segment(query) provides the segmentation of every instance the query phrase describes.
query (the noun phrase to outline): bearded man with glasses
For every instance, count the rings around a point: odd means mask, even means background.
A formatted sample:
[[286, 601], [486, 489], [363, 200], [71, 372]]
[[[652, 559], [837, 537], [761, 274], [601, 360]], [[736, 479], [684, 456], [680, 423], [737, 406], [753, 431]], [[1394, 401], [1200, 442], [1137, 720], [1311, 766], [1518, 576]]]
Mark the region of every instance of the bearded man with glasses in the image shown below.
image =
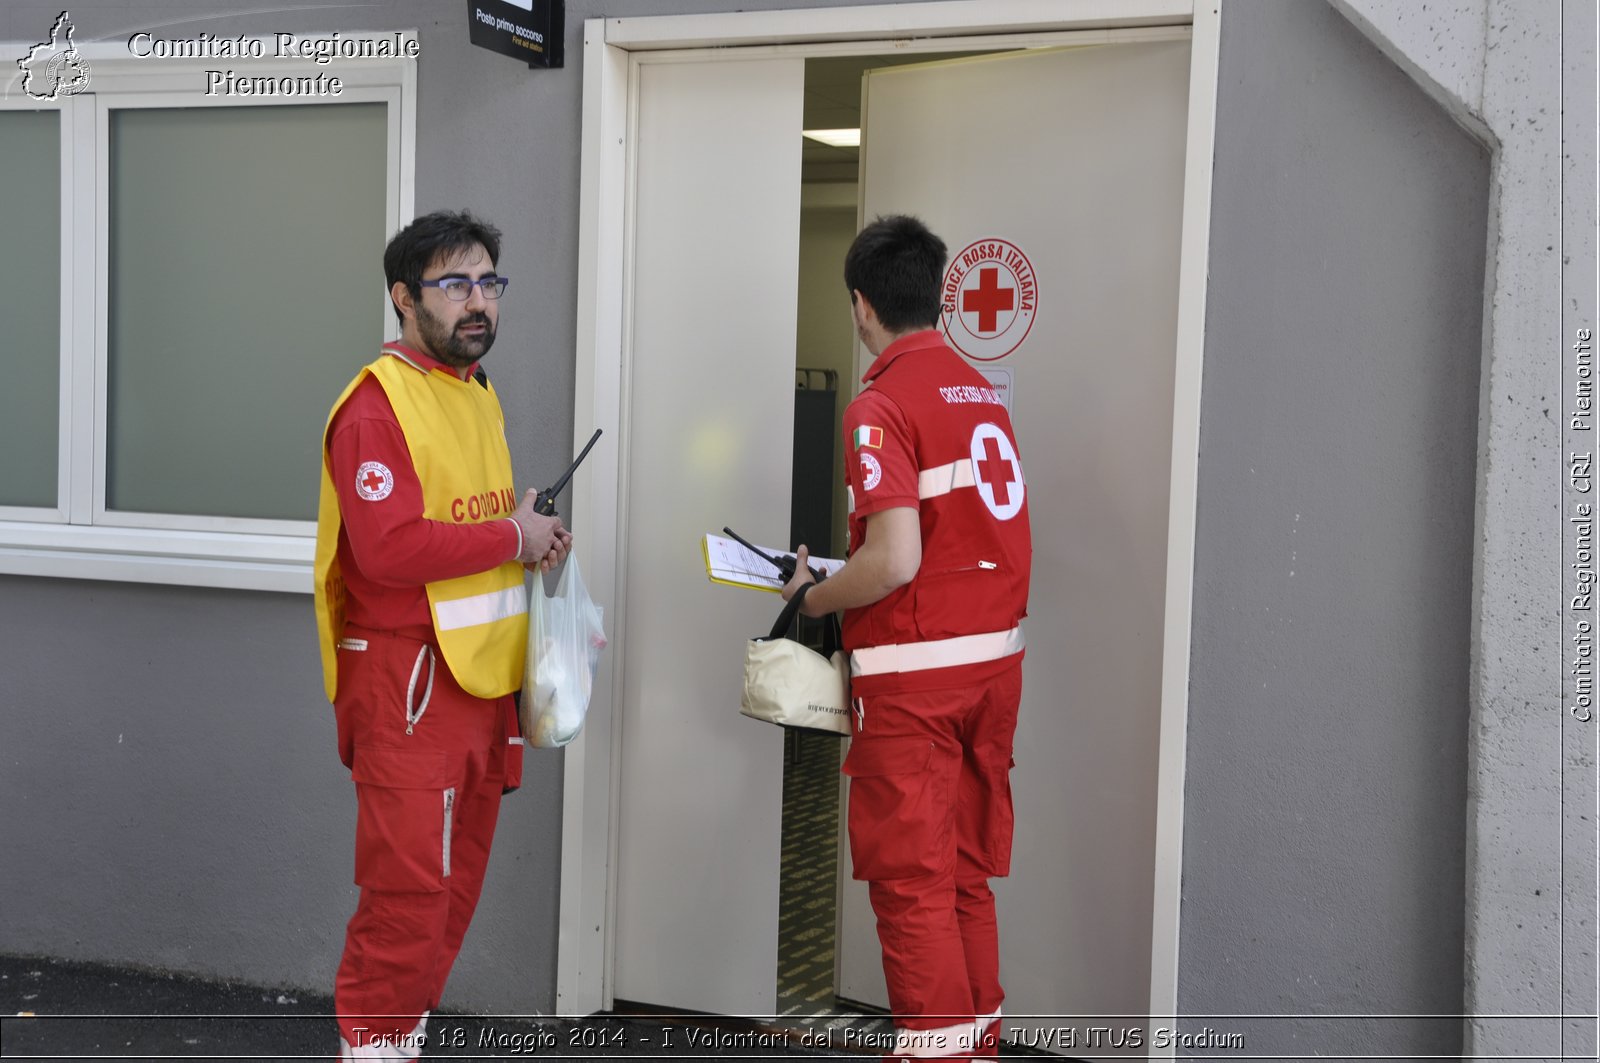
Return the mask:
[[335, 708], [339, 755], [357, 787], [355, 880], [361, 891], [334, 984], [342, 1059], [415, 1059], [426, 1040], [426, 1017], [436, 1007], [478, 901], [502, 795], [519, 786], [523, 761], [513, 694], [521, 687], [527, 638], [525, 568], [547, 571], [565, 558], [572, 540], [559, 518], [534, 512], [535, 489], [516, 497], [501, 406], [478, 363], [494, 344], [506, 278], [497, 274], [500, 231], [468, 214], [440, 212], [417, 219], [392, 238], [383, 256], [389, 293], [401, 327], [401, 341], [387, 344], [335, 402], [324, 437], [314, 589], [326, 691]]

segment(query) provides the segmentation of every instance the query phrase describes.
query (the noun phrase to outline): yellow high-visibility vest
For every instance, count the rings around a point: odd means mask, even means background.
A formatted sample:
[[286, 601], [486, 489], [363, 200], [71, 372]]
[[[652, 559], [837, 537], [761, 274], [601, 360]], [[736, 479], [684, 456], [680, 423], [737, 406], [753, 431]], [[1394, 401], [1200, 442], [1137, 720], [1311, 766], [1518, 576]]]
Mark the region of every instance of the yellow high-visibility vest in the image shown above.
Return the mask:
[[[328, 424], [359, 383], [370, 374], [383, 386], [402, 430], [422, 488], [425, 519], [470, 524], [509, 516], [517, 502], [500, 404], [492, 388], [445, 371], [425, 371], [397, 354], [386, 354], [364, 367], [333, 405]], [[434, 630], [449, 669], [463, 689], [482, 698], [499, 697], [521, 688], [527, 641], [527, 596], [522, 565], [514, 559], [484, 572], [425, 584]], [[325, 426], [315, 565], [315, 601], [326, 693], [332, 702], [337, 691], [336, 643], [344, 626], [344, 586], [336, 552], [342, 520], [330, 471]]]

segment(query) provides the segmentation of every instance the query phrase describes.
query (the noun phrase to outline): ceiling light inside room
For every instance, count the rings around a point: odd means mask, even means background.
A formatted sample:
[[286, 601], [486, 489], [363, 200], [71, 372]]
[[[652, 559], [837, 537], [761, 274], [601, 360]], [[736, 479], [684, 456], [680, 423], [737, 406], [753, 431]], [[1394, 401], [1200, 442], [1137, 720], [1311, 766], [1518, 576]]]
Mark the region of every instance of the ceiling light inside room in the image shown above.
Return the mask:
[[802, 136], [833, 147], [859, 147], [860, 141], [860, 128], [850, 128], [848, 129], [811, 130], [804, 130]]

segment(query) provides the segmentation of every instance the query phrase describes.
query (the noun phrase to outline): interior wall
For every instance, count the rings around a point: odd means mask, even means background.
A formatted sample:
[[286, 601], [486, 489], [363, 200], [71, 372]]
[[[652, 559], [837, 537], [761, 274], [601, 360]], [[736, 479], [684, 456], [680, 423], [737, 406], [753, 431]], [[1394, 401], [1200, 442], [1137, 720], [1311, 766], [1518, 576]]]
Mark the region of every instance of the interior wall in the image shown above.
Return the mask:
[[[1230, 0], [1223, 6], [1201, 426], [1185, 812], [1178, 1011], [1183, 1015], [1459, 1014], [1462, 999], [1469, 693], [1478, 410], [1489, 184], [1489, 153], [1322, 0]], [[1291, 1054], [1311, 1045], [1326, 1055], [1459, 1053], [1460, 1021], [1212, 1020], [1210, 1026], [1245, 1032], [1251, 1054]]]
[[798, 307], [796, 350], [797, 365], [833, 369], [838, 375], [838, 393], [835, 400], [834, 441], [833, 556], [844, 557], [847, 522], [847, 500], [843, 476], [841, 434], [844, 408], [860, 386], [854, 371], [855, 336], [848, 295], [843, 286], [843, 259], [856, 233], [856, 207], [804, 206], [801, 211]]

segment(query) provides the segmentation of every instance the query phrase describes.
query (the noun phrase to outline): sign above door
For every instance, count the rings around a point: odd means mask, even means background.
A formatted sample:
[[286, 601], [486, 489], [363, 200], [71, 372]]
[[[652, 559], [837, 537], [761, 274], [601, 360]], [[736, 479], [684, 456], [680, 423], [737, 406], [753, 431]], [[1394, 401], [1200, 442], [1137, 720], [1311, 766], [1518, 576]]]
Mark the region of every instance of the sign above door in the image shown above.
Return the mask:
[[530, 67], [559, 68], [564, 65], [563, 47], [566, 0], [467, 0], [471, 43], [525, 62]]

